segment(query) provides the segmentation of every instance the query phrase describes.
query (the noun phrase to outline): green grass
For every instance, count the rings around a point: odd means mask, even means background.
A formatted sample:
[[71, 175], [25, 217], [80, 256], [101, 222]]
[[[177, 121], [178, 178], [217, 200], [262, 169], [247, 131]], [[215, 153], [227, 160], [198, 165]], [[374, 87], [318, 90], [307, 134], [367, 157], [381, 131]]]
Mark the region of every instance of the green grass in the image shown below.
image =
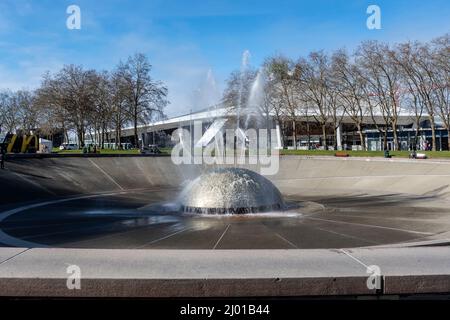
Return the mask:
[[[141, 150], [137, 149], [119, 150], [109, 149], [101, 149], [99, 154], [139, 154]], [[81, 154], [84, 152], [80, 149], [76, 150], [59, 150], [59, 148], [53, 148], [52, 152], [54, 153], [63, 154]]]
[[[283, 155], [294, 155], [317, 156], [334, 156], [337, 151], [331, 150], [282, 150], [281, 153]], [[384, 157], [384, 151], [342, 151], [348, 154], [352, 157]], [[418, 153], [424, 153], [430, 158], [450, 158], [450, 151], [418, 151]], [[409, 151], [389, 151], [390, 155], [394, 158], [408, 158], [410, 153]]]
[[[101, 154], [140, 154], [140, 150], [138, 149], [119, 150], [113, 149], [100, 149], [99, 152]], [[54, 153], [63, 154], [81, 154], [83, 153], [81, 149], [73, 150], [61, 150], [58, 148], [53, 148], [52, 152]], [[170, 154], [172, 148], [160, 148], [161, 153], [164, 154]]]
[[169, 154], [170, 156], [172, 149], [172, 147], [162, 147], [164, 148], [159, 148], [160, 151], [164, 154]]

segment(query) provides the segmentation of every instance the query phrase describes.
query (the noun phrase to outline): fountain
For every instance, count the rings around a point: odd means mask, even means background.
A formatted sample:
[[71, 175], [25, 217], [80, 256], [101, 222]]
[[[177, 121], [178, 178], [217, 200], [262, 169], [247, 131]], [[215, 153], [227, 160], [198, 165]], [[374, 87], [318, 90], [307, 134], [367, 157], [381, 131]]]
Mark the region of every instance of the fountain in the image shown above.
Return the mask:
[[[268, 180], [255, 172], [246, 169], [236, 168], [217, 168], [201, 175], [187, 185], [181, 193], [180, 200], [182, 212], [208, 214], [238, 214], [255, 213], [271, 211], [281, 211], [285, 206], [281, 195], [277, 188]], [[260, 129], [265, 125], [269, 126], [268, 122], [264, 123], [264, 115], [268, 113], [264, 108], [265, 88], [265, 69], [260, 69], [246, 86], [244, 91], [244, 78], [249, 66], [250, 52], [245, 50], [242, 57], [238, 98], [236, 105], [236, 125], [235, 132], [236, 136], [235, 149], [240, 160], [246, 156], [246, 152], [249, 141], [247, 134], [247, 129]], [[222, 129], [227, 119], [215, 119], [200, 139], [194, 143], [197, 148], [204, 148], [213, 150], [214, 145], [216, 153], [222, 154], [223, 150], [210, 142], [215, 138], [215, 142], [222, 133]], [[208, 78], [213, 80], [212, 73], [208, 71]], [[268, 148], [271, 142], [268, 140]]]
[[272, 211], [281, 211], [285, 206], [282, 196], [278, 189], [267, 179], [256, 173], [247, 169], [239, 168], [219, 168], [203, 174], [193, 181], [185, 188], [181, 194], [180, 199], [182, 211], [189, 213], [212, 214], [242, 214]]

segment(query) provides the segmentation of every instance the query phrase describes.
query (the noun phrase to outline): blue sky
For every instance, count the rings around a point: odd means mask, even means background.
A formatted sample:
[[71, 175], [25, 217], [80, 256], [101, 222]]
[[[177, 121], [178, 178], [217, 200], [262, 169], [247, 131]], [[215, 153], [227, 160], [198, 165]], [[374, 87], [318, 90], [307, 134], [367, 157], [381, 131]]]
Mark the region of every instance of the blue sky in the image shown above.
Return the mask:
[[[0, 0], [0, 88], [35, 88], [46, 70], [55, 71], [65, 64], [82, 64], [85, 68], [110, 69], [136, 51], [146, 53], [153, 65], [153, 76], [165, 82], [169, 89], [171, 104], [166, 111], [170, 115], [185, 113], [191, 108], [196, 109], [193, 91], [203, 86], [208, 70], [212, 69], [220, 89], [223, 89], [225, 79], [232, 70], [239, 68], [242, 52], [248, 49], [251, 53], [251, 65], [258, 66], [268, 55], [281, 53], [296, 59], [312, 50], [323, 49], [329, 51], [343, 47], [353, 50], [362, 40], [375, 39], [391, 42], [410, 40], [428, 40], [450, 31], [450, 0], [392, 0], [388, 1], [342, 0], [285, 1], [281, 0], [236, 1], [159, 0], [135, 1], [113, 0]], [[366, 26], [366, 8], [372, 3], [381, 7], [382, 30], [368, 30]], [[66, 8], [73, 3], [81, 8], [81, 30], [67, 30], [66, 25]]]

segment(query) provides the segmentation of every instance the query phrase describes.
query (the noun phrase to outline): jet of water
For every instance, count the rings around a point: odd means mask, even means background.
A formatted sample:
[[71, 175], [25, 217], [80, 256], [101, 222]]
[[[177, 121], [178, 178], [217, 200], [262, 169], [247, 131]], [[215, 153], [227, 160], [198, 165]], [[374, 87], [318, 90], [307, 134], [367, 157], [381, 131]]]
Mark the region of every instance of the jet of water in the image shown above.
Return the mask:
[[244, 82], [245, 72], [247, 71], [249, 64], [249, 62], [251, 55], [249, 50], [245, 50], [242, 55], [241, 63], [240, 76], [240, 80], [238, 96], [238, 103], [236, 108], [237, 128], [238, 132], [240, 128], [240, 123], [241, 109], [243, 108], [242, 103], [242, 96], [244, 87]]
[[195, 108], [195, 110], [199, 110], [212, 107], [210, 106], [216, 106], [220, 100], [220, 93], [213, 72], [211, 68], [209, 68], [206, 73], [206, 75], [200, 82], [198, 88], [194, 91], [192, 99], [192, 104]]
[[255, 121], [255, 129], [260, 128], [263, 122], [264, 109], [265, 83], [265, 76], [264, 69], [260, 68], [254, 81], [251, 87], [247, 104], [246, 109], [246, 115], [245, 128], [248, 129], [251, 118]]

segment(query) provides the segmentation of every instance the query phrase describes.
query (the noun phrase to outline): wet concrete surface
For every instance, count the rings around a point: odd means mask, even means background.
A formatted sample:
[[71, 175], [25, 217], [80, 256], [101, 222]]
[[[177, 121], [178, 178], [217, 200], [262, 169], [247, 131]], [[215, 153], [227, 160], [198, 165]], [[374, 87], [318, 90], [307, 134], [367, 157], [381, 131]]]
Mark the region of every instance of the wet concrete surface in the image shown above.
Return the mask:
[[42, 246], [70, 248], [125, 249], [289, 249], [350, 248], [382, 245], [425, 240], [450, 230], [449, 210], [443, 205], [436, 206], [437, 202], [431, 197], [395, 194], [375, 195], [357, 194], [334, 196], [285, 196], [286, 201], [293, 207], [288, 212], [261, 215], [217, 216], [187, 215], [174, 211], [173, 199], [178, 195], [178, 189], [157, 189], [133, 191], [56, 203], [18, 211], [0, 221], [0, 230], [9, 237], [0, 237], [1, 246], [20, 246], [14, 239], [32, 242], [37, 248]]

